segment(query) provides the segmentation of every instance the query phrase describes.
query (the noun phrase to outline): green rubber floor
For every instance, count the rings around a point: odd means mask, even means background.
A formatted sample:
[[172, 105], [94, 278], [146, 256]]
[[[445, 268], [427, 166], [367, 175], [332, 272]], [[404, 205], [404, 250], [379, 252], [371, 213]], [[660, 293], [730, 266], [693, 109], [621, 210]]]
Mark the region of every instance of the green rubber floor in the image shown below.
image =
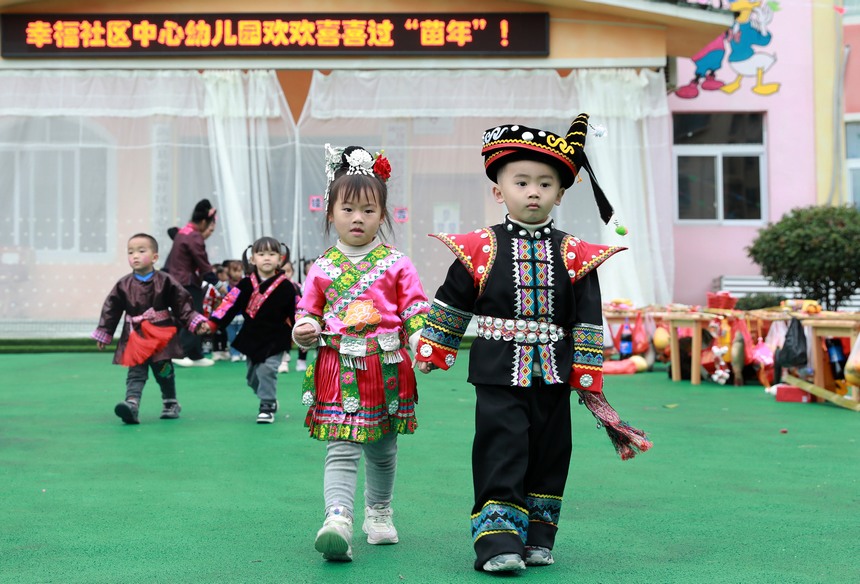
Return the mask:
[[860, 415], [828, 404], [778, 403], [759, 386], [729, 387], [671, 382], [664, 371], [606, 378], [606, 395], [627, 421], [648, 431], [655, 448], [631, 461], [621, 462], [585, 407], [573, 407], [574, 453], [552, 565], [506, 577], [474, 572], [469, 527], [471, 500], [470, 453], [474, 406], [473, 388], [465, 382], [465, 353], [452, 370], [420, 377], [419, 431], [401, 438], [394, 509], [401, 542], [393, 546], [369, 546], [356, 528], [353, 563], [327, 564], [313, 548], [313, 538], [322, 521], [322, 464], [325, 444], [307, 438], [300, 398], [300, 373], [279, 376], [280, 411], [275, 425], [255, 425], [257, 403], [245, 383], [245, 364], [220, 362], [209, 368], [177, 369], [181, 419], [159, 420], [160, 395], [153, 379], [144, 390], [140, 426], [125, 426], [112, 411], [124, 394], [125, 369], [110, 364], [110, 354], [0, 354], [0, 582], [5, 583], [468, 583], [500, 579], [524, 582], [627, 583], [860, 583]]

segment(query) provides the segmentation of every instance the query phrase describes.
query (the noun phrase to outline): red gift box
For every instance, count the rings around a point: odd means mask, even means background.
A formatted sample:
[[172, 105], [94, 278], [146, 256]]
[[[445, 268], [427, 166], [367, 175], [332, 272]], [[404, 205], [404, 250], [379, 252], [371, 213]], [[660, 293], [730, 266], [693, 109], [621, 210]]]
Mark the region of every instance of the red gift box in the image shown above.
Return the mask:
[[812, 395], [809, 393], [797, 387], [786, 384], [780, 384], [776, 386], [776, 401], [783, 402], [799, 402], [808, 403], [812, 401]]

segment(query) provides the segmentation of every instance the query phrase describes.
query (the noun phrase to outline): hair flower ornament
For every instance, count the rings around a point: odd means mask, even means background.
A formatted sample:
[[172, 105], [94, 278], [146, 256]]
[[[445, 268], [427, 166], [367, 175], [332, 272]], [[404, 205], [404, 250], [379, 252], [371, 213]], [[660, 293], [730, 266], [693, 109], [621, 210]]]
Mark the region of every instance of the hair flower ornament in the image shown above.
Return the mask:
[[349, 153], [343, 155], [347, 166], [347, 175], [361, 174], [364, 175], [371, 175], [373, 171], [373, 158], [370, 153], [362, 148], [356, 148]]
[[391, 175], [391, 168], [389, 160], [384, 155], [384, 149], [375, 155], [376, 157], [373, 166], [373, 171], [378, 177], [384, 181], [387, 181]]
[[325, 143], [325, 172], [327, 181], [325, 195], [325, 200], [328, 201], [331, 185], [339, 173], [349, 175], [357, 175], [376, 176], [385, 183], [389, 179], [391, 172], [391, 167], [388, 159], [383, 156], [385, 150], [378, 152], [375, 156], [360, 146], [349, 146], [345, 148], [332, 147], [331, 144]]

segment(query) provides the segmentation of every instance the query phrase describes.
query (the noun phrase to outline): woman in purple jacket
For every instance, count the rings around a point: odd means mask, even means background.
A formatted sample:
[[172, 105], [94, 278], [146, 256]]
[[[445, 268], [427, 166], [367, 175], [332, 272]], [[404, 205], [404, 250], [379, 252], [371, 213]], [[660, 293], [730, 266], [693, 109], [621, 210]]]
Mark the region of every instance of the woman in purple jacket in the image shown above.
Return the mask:
[[[217, 277], [207, 255], [205, 241], [214, 231], [217, 212], [208, 199], [203, 199], [196, 204], [190, 220], [184, 227], [171, 234], [173, 239], [173, 246], [163, 268], [184, 287], [192, 297], [194, 310], [203, 313], [203, 295], [202, 282], [206, 280], [213, 284], [217, 283]], [[203, 355], [202, 338], [188, 331], [182, 331], [180, 341], [185, 354], [185, 358], [173, 360], [174, 364], [181, 366], [212, 366], [215, 362]]]

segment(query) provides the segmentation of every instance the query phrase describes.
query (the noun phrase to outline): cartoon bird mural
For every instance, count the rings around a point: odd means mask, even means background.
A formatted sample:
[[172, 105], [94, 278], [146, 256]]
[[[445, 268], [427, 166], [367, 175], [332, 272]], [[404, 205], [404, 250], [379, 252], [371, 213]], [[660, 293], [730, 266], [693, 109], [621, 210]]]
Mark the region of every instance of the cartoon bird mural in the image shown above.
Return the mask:
[[774, 12], [779, 9], [778, 2], [771, 0], [766, 2], [761, 0], [734, 0], [729, 8], [737, 14], [732, 28], [728, 34], [729, 53], [728, 63], [737, 75], [735, 80], [722, 86], [720, 89], [727, 94], [731, 94], [738, 90], [744, 77], [752, 77], [756, 79], [756, 83], [752, 90], [756, 94], [766, 96], [779, 91], [780, 83], [764, 83], [764, 74], [776, 61], [776, 55], [755, 51], [755, 46], [767, 46], [772, 41], [772, 36], [767, 29], [773, 18]]

